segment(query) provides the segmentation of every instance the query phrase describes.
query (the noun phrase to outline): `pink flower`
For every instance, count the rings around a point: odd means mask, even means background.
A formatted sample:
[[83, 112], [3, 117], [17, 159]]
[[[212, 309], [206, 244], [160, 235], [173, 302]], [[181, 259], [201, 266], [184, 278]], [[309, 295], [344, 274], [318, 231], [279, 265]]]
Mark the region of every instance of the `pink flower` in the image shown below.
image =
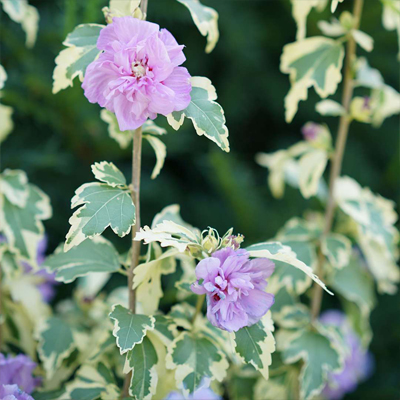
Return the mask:
[[225, 248], [216, 252], [210, 257], [200, 261], [195, 270], [198, 281], [191, 285], [191, 289], [195, 294], [207, 294], [207, 316], [211, 323], [215, 326], [228, 331], [236, 331], [245, 326], [251, 326], [260, 320], [270, 308], [274, 302], [274, 295], [264, 292], [267, 285], [266, 279], [274, 272], [274, 263], [268, 259], [264, 258], [249, 260], [249, 253], [244, 249], [235, 250], [231, 248]]
[[115, 113], [121, 130], [132, 130], [141, 126], [148, 118], [155, 119], [158, 114], [167, 115], [174, 111], [179, 111], [184, 109], [189, 105], [191, 88], [190, 75], [185, 67], [179, 67], [186, 59], [182, 50], [184, 46], [178, 44], [172, 34], [165, 29], [159, 30], [159, 25], [130, 17], [113, 18], [113, 22], [101, 30], [97, 43], [97, 48], [103, 51], [98, 58], [90, 64], [87, 68], [82, 86], [85, 94], [89, 101], [100, 105]]

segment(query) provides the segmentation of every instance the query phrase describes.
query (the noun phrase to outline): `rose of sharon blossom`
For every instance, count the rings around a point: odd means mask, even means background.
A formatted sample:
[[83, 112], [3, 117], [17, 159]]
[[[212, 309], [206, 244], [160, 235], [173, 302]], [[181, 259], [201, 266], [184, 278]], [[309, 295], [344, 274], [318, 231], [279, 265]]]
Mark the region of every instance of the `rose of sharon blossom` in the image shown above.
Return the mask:
[[264, 292], [267, 285], [266, 279], [274, 272], [274, 263], [268, 259], [264, 258], [249, 260], [249, 253], [242, 249], [225, 248], [216, 252], [210, 257], [200, 261], [195, 270], [198, 281], [191, 285], [191, 289], [195, 294], [207, 294], [207, 316], [211, 323], [215, 326], [228, 331], [236, 331], [245, 326], [250, 326], [259, 321], [262, 316], [268, 311], [274, 302], [274, 295]]
[[19, 389], [20, 388], [16, 385], [0, 385], [0, 400], [34, 400], [30, 395], [26, 393]]
[[344, 368], [341, 372], [335, 373], [330, 373], [328, 377], [328, 382], [323, 391], [323, 396], [330, 400], [338, 400], [343, 398], [345, 394], [354, 391], [360, 382], [366, 379], [371, 375], [373, 368], [373, 361], [371, 353], [363, 348], [359, 338], [353, 330], [348, 322], [344, 313], [336, 310], [330, 310], [323, 313], [319, 320], [326, 325], [330, 326], [340, 327], [342, 332], [344, 332], [344, 339], [350, 351], [344, 361]]
[[82, 85], [85, 95], [91, 103], [97, 103], [115, 114], [121, 131], [137, 129], [149, 118], [154, 120], [158, 114], [167, 115], [174, 111], [179, 111], [184, 109], [189, 105], [191, 88], [190, 76], [186, 68], [179, 66], [186, 60], [182, 50], [184, 46], [178, 44], [170, 32], [165, 29], [159, 30], [159, 25], [127, 16], [128, 17], [113, 18], [113, 22], [101, 30], [97, 43], [97, 48], [103, 51], [98, 58], [88, 66]]
[[7, 356], [7, 357], [0, 353], [0, 385], [13, 385], [17, 386], [22, 390], [30, 394], [41, 382], [41, 378], [35, 378], [31, 375], [37, 364], [31, 360], [28, 356], [21, 354], [15, 357]]

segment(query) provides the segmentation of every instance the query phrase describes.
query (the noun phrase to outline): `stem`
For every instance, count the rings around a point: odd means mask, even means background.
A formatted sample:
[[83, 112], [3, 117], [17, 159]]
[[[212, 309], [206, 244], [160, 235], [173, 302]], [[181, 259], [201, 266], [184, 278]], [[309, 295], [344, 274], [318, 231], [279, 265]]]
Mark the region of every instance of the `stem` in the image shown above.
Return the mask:
[[197, 318], [197, 317], [200, 313], [206, 296], [205, 295], [201, 295], [197, 298], [195, 314], [194, 315], [191, 322], [192, 322], [193, 325]]
[[[347, 112], [340, 118], [333, 161], [330, 173], [329, 188], [329, 192], [327, 206], [325, 214], [325, 224], [322, 239], [330, 233], [332, 226], [335, 208], [334, 191], [335, 182], [341, 171], [343, 157], [350, 124], [349, 111], [350, 103], [353, 95], [352, 66], [356, 52], [356, 43], [351, 35], [347, 43], [343, 91], [342, 98], [342, 105]], [[323, 294], [323, 290], [321, 286], [315, 284], [311, 307], [312, 320], [316, 319], [320, 312]], [[353, 15], [355, 19], [355, 25], [354, 29], [359, 29], [360, 21], [363, 5], [363, 0], [354, 0]], [[323, 266], [325, 258], [319, 247], [318, 255], [317, 273], [320, 279], [323, 279]]]
[[3, 342], [3, 335], [2, 335], [4, 319], [3, 311], [2, 298], [2, 268], [0, 264], [0, 353], [2, 348]]
[[[128, 271], [128, 276], [129, 306], [130, 311], [135, 315], [136, 309], [136, 294], [133, 288], [134, 270], [139, 262], [141, 243], [142, 242], [134, 240], [137, 232], [140, 228], [140, 192], [141, 170], [142, 144], [142, 128], [140, 127], [134, 131], [133, 136], [132, 165], [132, 172], [131, 195], [135, 207], [136, 217], [136, 221], [135, 225], [132, 229], [131, 258], [131, 265]], [[132, 370], [125, 377], [121, 398], [129, 397], [129, 390], [132, 374]], [[140, 7], [144, 17], [146, 19], [148, 0], [142, 0]]]

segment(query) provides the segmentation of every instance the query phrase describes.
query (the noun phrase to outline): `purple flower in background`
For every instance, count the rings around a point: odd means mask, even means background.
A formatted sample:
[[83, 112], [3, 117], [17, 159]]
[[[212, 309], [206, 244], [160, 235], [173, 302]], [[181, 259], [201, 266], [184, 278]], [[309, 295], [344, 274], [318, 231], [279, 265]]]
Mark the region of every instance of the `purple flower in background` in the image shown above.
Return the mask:
[[305, 140], [309, 141], [313, 141], [317, 139], [319, 131], [320, 131], [321, 127], [319, 124], [312, 122], [307, 122], [301, 129], [302, 134]]
[[31, 360], [28, 356], [22, 354], [15, 356], [17, 357], [7, 356], [7, 357], [0, 353], [0, 385], [9, 385], [18, 386], [22, 390], [30, 394], [41, 382], [41, 378], [35, 378], [31, 375], [37, 364]]
[[82, 86], [86, 96], [91, 103], [97, 103], [101, 106], [116, 114], [119, 126], [122, 131], [135, 129], [141, 126], [148, 118], [155, 119], [158, 114], [167, 115], [174, 111], [179, 111], [184, 109], [189, 105], [191, 88], [190, 75], [186, 68], [180, 66], [186, 59], [182, 50], [184, 46], [179, 45], [170, 32], [165, 29], [160, 30], [159, 25], [127, 16], [128, 17], [113, 18], [113, 22], [101, 30], [97, 43], [97, 48], [103, 51], [98, 58], [88, 66]]
[[343, 398], [345, 394], [354, 391], [360, 382], [368, 378], [372, 373], [374, 364], [372, 354], [363, 348], [360, 339], [350, 326], [345, 314], [337, 310], [330, 310], [325, 312], [321, 315], [320, 320], [324, 325], [339, 327], [344, 334], [344, 339], [350, 351], [344, 361], [344, 368], [341, 372], [335, 373], [330, 373], [328, 377], [328, 382], [323, 391], [323, 395], [328, 399], [333, 400], [338, 400]]
[[[37, 286], [41, 293], [42, 297], [45, 302], [49, 302], [53, 299], [55, 295], [55, 291], [54, 286], [59, 283], [55, 280], [55, 273], [49, 272], [45, 269], [42, 269], [35, 273], [35, 275], [41, 278], [41, 282]], [[47, 239], [45, 236], [44, 239], [39, 242], [37, 252], [37, 264], [40, 266], [44, 261], [45, 257], [45, 253], [47, 246]], [[32, 268], [29, 264], [24, 262], [23, 264], [26, 272], [31, 272]]]
[[166, 398], [163, 400], [222, 400], [222, 397], [218, 395], [211, 389], [203, 383], [201, 383], [199, 388], [190, 395], [188, 397], [184, 397], [180, 392], [174, 391], [168, 394]]
[[274, 295], [264, 292], [267, 285], [266, 279], [274, 272], [274, 263], [268, 259], [264, 258], [249, 260], [249, 253], [244, 249], [236, 250], [229, 248], [225, 248], [216, 252], [210, 257], [200, 261], [195, 270], [198, 281], [191, 285], [191, 289], [195, 294], [207, 294], [207, 316], [211, 323], [215, 326], [228, 331], [236, 331], [245, 326], [250, 326], [259, 321], [262, 316], [268, 311], [274, 302]]
[[30, 395], [20, 390], [18, 386], [14, 384], [15, 385], [0, 385], [0, 400], [34, 400]]

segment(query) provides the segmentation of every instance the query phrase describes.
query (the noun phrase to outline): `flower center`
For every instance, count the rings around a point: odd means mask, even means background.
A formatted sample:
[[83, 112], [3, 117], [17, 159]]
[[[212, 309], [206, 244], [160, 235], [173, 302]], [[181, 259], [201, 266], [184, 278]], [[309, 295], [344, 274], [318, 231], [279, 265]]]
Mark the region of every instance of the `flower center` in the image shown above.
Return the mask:
[[132, 75], [139, 79], [146, 75], [147, 65], [147, 63], [142, 61], [133, 61], [131, 65]]

